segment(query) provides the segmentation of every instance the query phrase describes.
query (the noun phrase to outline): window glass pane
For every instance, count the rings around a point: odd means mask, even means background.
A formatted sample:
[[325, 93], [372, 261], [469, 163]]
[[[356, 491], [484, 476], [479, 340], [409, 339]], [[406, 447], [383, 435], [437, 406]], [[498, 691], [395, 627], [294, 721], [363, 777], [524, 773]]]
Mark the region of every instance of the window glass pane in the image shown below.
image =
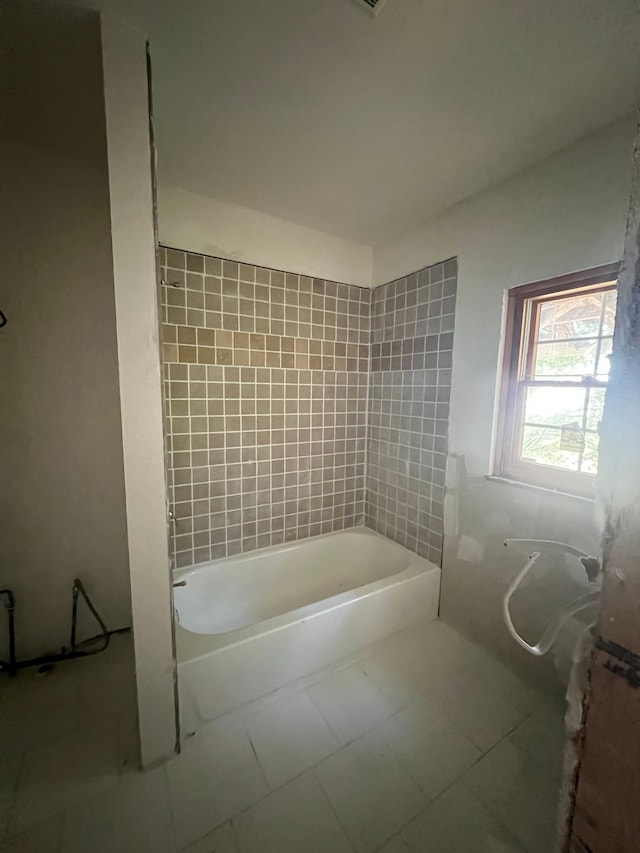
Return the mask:
[[584, 340], [545, 342], [541, 341], [536, 346], [533, 374], [533, 378], [540, 379], [552, 377], [581, 378], [594, 373], [598, 342], [596, 338]]
[[612, 338], [604, 338], [601, 342], [600, 354], [598, 359], [597, 372], [597, 377], [602, 381], [606, 381], [608, 377], [610, 369], [610, 357], [612, 350]]
[[599, 333], [604, 293], [598, 292], [553, 300], [543, 304], [540, 309], [539, 340], [557, 340], [580, 337], [597, 337]]
[[595, 475], [597, 473], [598, 459], [599, 435], [595, 433], [585, 433], [585, 447], [581, 464], [579, 469], [584, 473]]
[[[616, 289], [595, 291], [588, 287], [569, 296], [554, 297], [552, 293], [542, 297], [524, 298], [525, 318], [533, 322], [524, 341], [526, 348], [521, 354], [518, 377], [535, 381], [537, 387], [527, 387], [527, 381], [519, 385], [517, 410], [519, 422], [514, 424], [515, 445], [508, 449], [513, 458], [547, 467], [593, 475], [597, 472], [600, 423], [602, 419], [606, 388], [593, 387], [597, 384], [586, 380], [598, 379], [603, 384], [608, 381], [617, 298]], [[568, 482], [550, 472], [544, 482]], [[566, 387], [558, 387], [562, 379]], [[605, 286], [616, 284], [609, 281]]]
[[605, 394], [606, 389], [602, 388], [594, 388], [588, 390], [587, 395], [588, 401], [587, 406], [586, 429], [594, 431], [597, 431], [603, 414]]
[[524, 416], [525, 423], [532, 424], [542, 424], [560, 426], [576, 423], [582, 427], [587, 391], [583, 388], [567, 388], [538, 387], [526, 389], [526, 396]]
[[602, 333], [604, 335], [613, 335], [616, 310], [617, 292], [615, 290], [607, 292], [604, 296], [604, 311]]
[[580, 452], [562, 450], [560, 446], [562, 430], [551, 428], [525, 425], [522, 432], [521, 451], [520, 456], [522, 460], [569, 470], [577, 471], [579, 466]]

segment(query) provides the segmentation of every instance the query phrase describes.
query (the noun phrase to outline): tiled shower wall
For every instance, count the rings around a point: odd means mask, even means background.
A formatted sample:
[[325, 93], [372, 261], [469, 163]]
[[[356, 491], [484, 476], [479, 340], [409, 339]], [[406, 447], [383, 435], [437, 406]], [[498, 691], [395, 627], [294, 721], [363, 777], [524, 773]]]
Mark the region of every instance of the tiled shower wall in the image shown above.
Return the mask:
[[169, 249], [161, 249], [163, 351], [170, 499], [175, 519], [173, 541], [177, 567], [361, 524], [364, 516], [364, 474], [369, 340], [370, 290]]
[[365, 523], [370, 527], [439, 564], [441, 560], [444, 484], [457, 262], [448, 261], [373, 290], [167, 249], [161, 249], [163, 344], [170, 498], [175, 520], [173, 538], [176, 566], [183, 566]]
[[457, 262], [453, 259], [384, 285], [373, 291], [371, 306], [371, 368], [369, 382], [365, 516], [368, 526], [437, 564], [441, 564], [444, 493], [457, 270]]

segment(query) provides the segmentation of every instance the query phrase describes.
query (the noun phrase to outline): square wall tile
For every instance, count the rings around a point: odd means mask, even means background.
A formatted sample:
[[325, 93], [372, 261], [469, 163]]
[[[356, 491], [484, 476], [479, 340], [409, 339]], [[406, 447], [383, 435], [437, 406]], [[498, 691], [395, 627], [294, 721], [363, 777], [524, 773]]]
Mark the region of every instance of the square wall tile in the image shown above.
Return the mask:
[[[177, 568], [272, 545], [365, 524], [434, 562], [440, 563], [456, 279], [456, 261], [448, 261], [372, 290], [180, 251], [166, 248], [161, 280], [167, 447], [171, 505], [177, 522], [171, 530]], [[215, 527], [206, 520], [215, 513], [224, 519]], [[235, 512], [241, 512], [242, 526], [233, 522]], [[287, 483], [280, 480], [286, 466]]]

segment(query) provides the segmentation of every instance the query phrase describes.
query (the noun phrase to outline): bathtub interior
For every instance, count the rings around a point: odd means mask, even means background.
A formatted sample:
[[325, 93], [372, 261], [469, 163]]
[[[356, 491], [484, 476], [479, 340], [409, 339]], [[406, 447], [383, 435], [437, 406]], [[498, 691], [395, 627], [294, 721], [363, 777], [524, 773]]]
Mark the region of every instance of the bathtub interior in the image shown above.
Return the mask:
[[205, 564], [177, 573], [175, 577], [187, 585], [175, 588], [175, 608], [178, 622], [182, 628], [192, 633], [212, 635], [229, 633], [253, 625], [402, 573], [417, 559], [415, 554], [366, 528], [356, 528], [293, 543], [287, 547], [277, 546]]
[[[182, 730], [192, 732], [208, 722], [364, 648], [412, 624], [437, 619], [441, 568], [375, 533], [362, 528], [338, 532], [248, 556], [180, 573], [179, 577], [201, 579], [202, 583], [175, 588], [179, 619], [176, 624], [176, 637]], [[244, 577], [244, 587], [239, 585], [221, 606], [217, 580], [233, 583], [237, 572]], [[264, 610], [263, 574], [267, 581], [270, 609]], [[190, 614], [185, 597], [190, 592], [194, 612]], [[218, 579], [214, 573], [221, 568], [225, 575]], [[200, 631], [190, 631], [188, 625], [197, 625]], [[275, 597], [269, 583], [277, 588]]]

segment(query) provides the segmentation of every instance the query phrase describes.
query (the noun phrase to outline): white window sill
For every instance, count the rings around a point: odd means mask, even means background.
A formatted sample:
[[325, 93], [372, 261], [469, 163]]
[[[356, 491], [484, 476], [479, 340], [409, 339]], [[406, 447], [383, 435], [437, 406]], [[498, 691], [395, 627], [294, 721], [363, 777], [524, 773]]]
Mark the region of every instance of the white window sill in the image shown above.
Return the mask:
[[506, 485], [535, 491], [535, 492], [553, 495], [571, 499], [592, 504], [595, 500], [595, 497], [589, 497], [568, 492], [518, 480], [512, 479], [498, 475], [485, 475], [485, 479], [491, 482], [501, 483]]

